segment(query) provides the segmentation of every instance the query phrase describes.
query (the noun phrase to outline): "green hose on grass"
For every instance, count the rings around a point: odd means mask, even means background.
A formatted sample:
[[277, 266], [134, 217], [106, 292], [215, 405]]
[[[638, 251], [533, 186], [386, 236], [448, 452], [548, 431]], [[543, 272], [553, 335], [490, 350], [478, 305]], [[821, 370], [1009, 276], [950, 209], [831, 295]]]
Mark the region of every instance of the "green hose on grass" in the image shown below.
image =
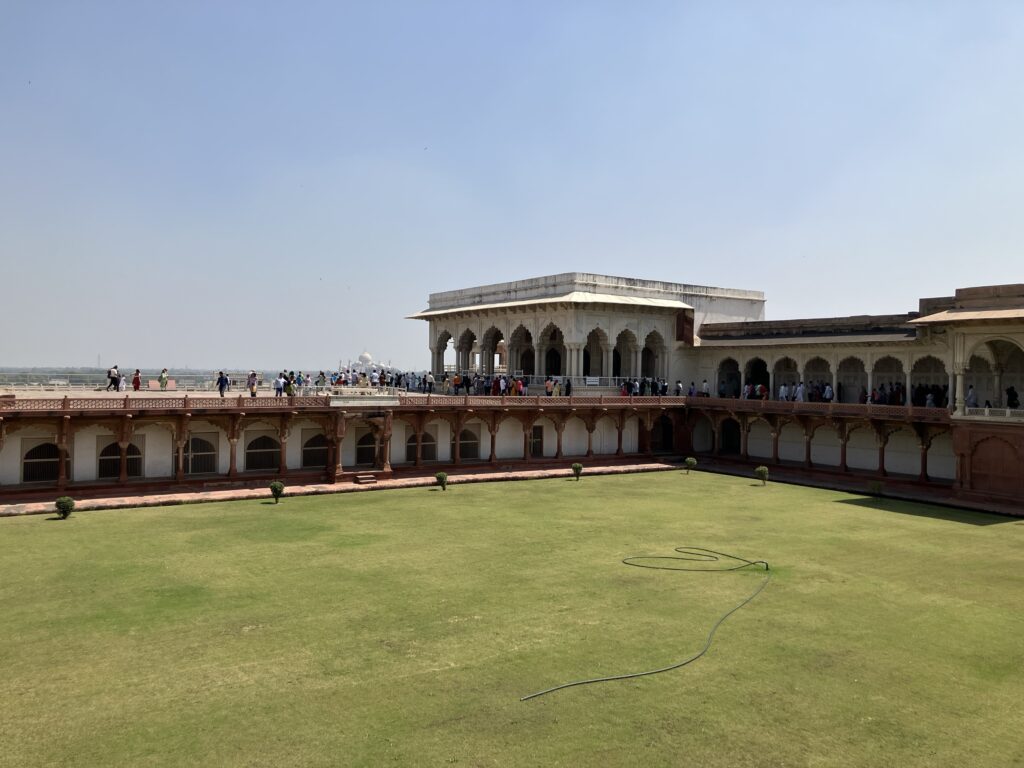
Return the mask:
[[[771, 577], [769, 564], [763, 560], [750, 561], [743, 558], [699, 547], [682, 546], [674, 549], [680, 555], [666, 556], [636, 556], [623, 559], [622, 563], [630, 566], [660, 570], [712, 572], [727, 572], [762, 566], [767, 574], [758, 587], [742, 601], [721, 616], [712, 626], [702, 649], [693, 655], [681, 661], [661, 668], [645, 671], [600, 677], [575, 681], [559, 685], [524, 696], [519, 701], [525, 701], [568, 688], [583, 685], [644, 677], [681, 668], [697, 660], [708, 651], [718, 628], [728, 617], [752, 601], [767, 585]], [[691, 567], [669, 564], [674, 561], [716, 563], [721, 559], [736, 561], [731, 567]], [[655, 563], [666, 561], [663, 565]]]

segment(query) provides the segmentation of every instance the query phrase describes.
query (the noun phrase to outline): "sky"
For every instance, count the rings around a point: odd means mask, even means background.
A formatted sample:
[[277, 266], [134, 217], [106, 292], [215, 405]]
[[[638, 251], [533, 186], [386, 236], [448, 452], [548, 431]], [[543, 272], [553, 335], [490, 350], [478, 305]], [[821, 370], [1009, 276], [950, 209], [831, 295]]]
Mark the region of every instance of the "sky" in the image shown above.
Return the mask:
[[0, 366], [87, 366], [300, 369], [332, 367], [363, 352], [406, 369], [429, 365], [427, 323], [403, 318], [426, 307], [429, 293], [571, 271], [761, 290], [769, 319], [913, 311], [922, 296], [950, 296], [957, 287], [1024, 281], [1024, 3], [921, 1], [696, 2], [546, 1], [204, 2], [6, 0], [0, 8], [0, 273], [3, 313]]

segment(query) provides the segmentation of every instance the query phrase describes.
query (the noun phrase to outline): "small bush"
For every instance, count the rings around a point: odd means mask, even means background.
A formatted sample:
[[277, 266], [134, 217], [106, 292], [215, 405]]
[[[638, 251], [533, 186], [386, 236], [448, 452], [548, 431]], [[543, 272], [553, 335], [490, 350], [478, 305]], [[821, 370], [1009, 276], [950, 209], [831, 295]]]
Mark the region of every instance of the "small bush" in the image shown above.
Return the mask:
[[65, 520], [70, 516], [75, 504], [74, 500], [70, 497], [66, 496], [62, 496], [55, 500], [55, 506], [59, 519]]
[[441, 486], [442, 490], [446, 490], [448, 477], [445, 472], [436, 472], [435, 477], [437, 484]]
[[279, 503], [279, 498], [283, 495], [285, 488], [284, 484], [280, 481], [273, 481], [269, 487], [275, 503]]
[[572, 463], [571, 468], [577, 482], [578, 482], [583, 471], [583, 465], [580, 463]]
[[697, 462], [696, 458], [692, 457], [687, 457], [684, 462], [686, 468], [686, 472], [688, 475], [691, 470], [696, 468]]
[[756, 477], [762, 481], [762, 485], [766, 485], [769, 475], [769, 470], [767, 466], [762, 465], [755, 468], [754, 473]]

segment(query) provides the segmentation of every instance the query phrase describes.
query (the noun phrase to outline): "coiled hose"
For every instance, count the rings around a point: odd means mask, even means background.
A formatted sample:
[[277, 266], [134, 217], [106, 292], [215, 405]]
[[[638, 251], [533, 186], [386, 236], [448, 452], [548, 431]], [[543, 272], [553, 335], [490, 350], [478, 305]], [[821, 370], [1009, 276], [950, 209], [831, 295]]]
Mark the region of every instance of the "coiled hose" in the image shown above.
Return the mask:
[[[763, 566], [766, 573], [764, 580], [749, 596], [718, 618], [709, 631], [703, 648], [693, 655], [679, 662], [660, 668], [646, 671], [580, 680], [559, 685], [524, 696], [519, 701], [525, 701], [568, 688], [577, 686], [643, 677], [678, 669], [699, 659], [709, 650], [718, 627], [731, 615], [750, 602], [766, 587], [771, 577], [770, 565], [764, 560], [749, 561], [743, 558], [699, 547], [680, 546], [674, 549], [680, 555], [664, 556], [634, 556], [623, 559], [621, 563], [630, 566], [660, 570], [715, 572], [737, 571], [751, 567]], [[731, 567], [713, 567], [705, 568], [655, 563], [663, 561], [674, 561], [716, 563], [723, 559], [736, 561]]]

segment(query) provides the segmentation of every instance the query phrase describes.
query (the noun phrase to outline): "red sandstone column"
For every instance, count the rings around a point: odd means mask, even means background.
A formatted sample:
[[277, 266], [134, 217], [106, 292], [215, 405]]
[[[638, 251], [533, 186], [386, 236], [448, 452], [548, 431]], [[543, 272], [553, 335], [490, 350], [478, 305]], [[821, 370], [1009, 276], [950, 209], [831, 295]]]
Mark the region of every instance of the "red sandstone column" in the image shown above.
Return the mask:
[[423, 431], [416, 431], [416, 443], [415, 464], [416, 468], [422, 466], [422, 445]]
[[119, 483], [123, 484], [127, 482], [128, 477], [127, 472], [127, 450], [129, 443], [125, 442], [118, 442], [119, 452]]
[[183, 440], [179, 440], [177, 443], [177, 460], [176, 479], [178, 482], [182, 482], [184, 478], [184, 447], [187, 441]]
[[287, 437], [282, 437], [280, 441], [279, 471], [279, 475], [283, 476], [287, 475], [288, 470], [287, 467]]
[[808, 468], [812, 467], [811, 450], [812, 434], [805, 432], [804, 436], [805, 440], [805, 449], [804, 466]]
[[564, 424], [556, 428], [557, 439], [556, 454], [555, 459], [562, 459], [562, 441], [564, 428]]
[[489, 462], [492, 464], [496, 464], [496, 439], [497, 429], [492, 429], [494, 430], [489, 430], [490, 438], [490, 451]]
[[772, 442], [772, 461], [775, 465], [779, 463], [779, 432], [774, 430], [771, 434]]
[[332, 483], [336, 482], [337, 474], [337, 466], [336, 459], [338, 447], [335, 440], [328, 441], [328, 450], [326, 472], [328, 482]]
[[587, 446], [586, 457], [590, 458], [594, 455], [592, 446], [593, 432], [594, 430], [588, 424], [587, 431], [588, 435], [587, 442]]
[[237, 474], [237, 446], [238, 438], [229, 438], [229, 464], [228, 477], [235, 477]]
[[887, 471], [885, 465], [885, 454], [886, 442], [883, 440], [879, 440], [878, 451], [878, 472], [882, 477], [887, 476]]
[[847, 450], [848, 436], [844, 434], [841, 439], [840, 452], [840, 470], [843, 472], [848, 472], [847, 455]]
[[621, 420], [617, 425], [617, 445], [616, 456], [621, 456], [624, 454], [623, 449], [623, 438], [624, 424]]
[[389, 473], [391, 470], [390, 457], [391, 447], [390, 443], [391, 437], [390, 431], [383, 436], [381, 449], [382, 453], [382, 470]]
[[523, 460], [527, 462], [531, 461], [530, 452], [530, 431], [531, 427], [524, 425], [523, 430]]
[[920, 445], [920, 467], [919, 480], [923, 482], [928, 482], [929, 479], [928, 474], [928, 448], [927, 444], [922, 442]]
[[741, 449], [740, 453], [743, 460], [748, 460], [748, 430], [746, 425], [741, 424]]
[[68, 446], [66, 442], [58, 442], [59, 459], [57, 485], [57, 490], [62, 490], [66, 487], [67, 483]]

